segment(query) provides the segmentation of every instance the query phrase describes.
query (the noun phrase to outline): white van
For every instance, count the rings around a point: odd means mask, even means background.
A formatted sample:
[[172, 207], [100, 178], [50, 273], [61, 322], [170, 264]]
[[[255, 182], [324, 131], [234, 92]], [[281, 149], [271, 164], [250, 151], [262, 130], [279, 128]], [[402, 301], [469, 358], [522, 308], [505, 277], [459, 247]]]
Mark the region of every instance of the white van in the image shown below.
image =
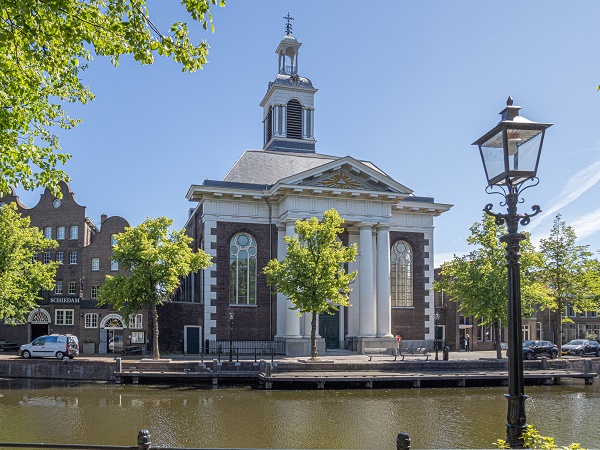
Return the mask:
[[23, 358], [27, 359], [31, 357], [55, 357], [61, 361], [66, 356], [71, 359], [79, 355], [79, 345], [78, 338], [73, 335], [64, 335], [54, 334], [52, 335], [46, 335], [38, 337], [29, 344], [22, 345], [20, 348], [20, 353]]

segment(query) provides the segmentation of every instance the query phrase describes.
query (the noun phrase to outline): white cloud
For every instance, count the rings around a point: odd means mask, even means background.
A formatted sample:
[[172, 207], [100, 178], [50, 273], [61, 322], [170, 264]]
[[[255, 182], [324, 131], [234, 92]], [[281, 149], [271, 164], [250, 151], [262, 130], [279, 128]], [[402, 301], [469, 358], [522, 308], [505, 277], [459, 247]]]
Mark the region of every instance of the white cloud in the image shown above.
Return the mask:
[[578, 239], [582, 239], [590, 236], [600, 231], [600, 209], [597, 209], [580, 217], [571, 221], [570, 225], [575, 231]]
[[553, 214], [566, 206], [578, 198], [594, 186], [600, 181], [600, 160], [578, 172], [569, 179], [558, 196], [547, 203], [552, 207], [545, 211], [532, 223], [528, 231], [533, 230], [536, 226], [540, 224], [543, 219]]

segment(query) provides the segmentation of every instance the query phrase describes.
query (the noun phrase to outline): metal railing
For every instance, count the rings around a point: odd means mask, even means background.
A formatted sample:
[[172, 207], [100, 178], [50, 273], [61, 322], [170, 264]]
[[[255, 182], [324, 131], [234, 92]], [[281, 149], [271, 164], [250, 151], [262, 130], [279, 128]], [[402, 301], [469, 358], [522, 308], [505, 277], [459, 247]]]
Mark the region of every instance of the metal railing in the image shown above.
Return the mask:
[[217, 355], [229, 355], [231, 350], [233, 355], [244, 356], [279, 355], [285, 355], [285, 342], [281, 341], [252, 341], [254, 340], [242, 341], [216, 340], [205, 340], [204, 356]]

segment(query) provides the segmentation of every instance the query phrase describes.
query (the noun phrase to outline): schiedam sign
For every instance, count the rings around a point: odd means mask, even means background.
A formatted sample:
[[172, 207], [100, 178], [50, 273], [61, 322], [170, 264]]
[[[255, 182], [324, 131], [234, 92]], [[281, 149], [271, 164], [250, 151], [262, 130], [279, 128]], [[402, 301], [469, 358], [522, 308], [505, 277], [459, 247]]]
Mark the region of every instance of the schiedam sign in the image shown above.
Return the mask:
[[50, 303], [69, 304], [78, 304], [80, 300], [78, 297], [53, 297], [51, 298], [50, 299]]

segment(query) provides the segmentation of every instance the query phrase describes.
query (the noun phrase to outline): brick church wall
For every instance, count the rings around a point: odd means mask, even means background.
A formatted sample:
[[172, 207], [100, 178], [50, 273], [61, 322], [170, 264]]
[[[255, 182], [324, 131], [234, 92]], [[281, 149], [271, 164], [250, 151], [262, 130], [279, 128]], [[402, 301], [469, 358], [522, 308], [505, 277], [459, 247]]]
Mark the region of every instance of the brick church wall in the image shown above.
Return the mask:
[[[234, 312], [233, 340], [270, 340], [276, 333], [276, 303], [275, 290], [267, 286], [262, 270], [271, 258], [275, 258], [277, 254], [277, 230], [275, 225], [271, 225], [271, 233], [269, 233], [269, 225], [261, 224], [226, 222], [218, 222], [216, 229], [212, 231], [217, 235], [217, 255], [216, 259], [218, 271], [216, 275], [217, 283], [213, 288], [217, 295], [214, 304], [216, 312], [212, 317], [217, 323], [216, 331], [217, 339], [229, 339], [229, 312]], [[245, 232], [253, 236], [257, 244], [257, 301], [256, 306], [229, 305], [229, 272], [230, 242], [233, 236], [241, 232]], [[271, 249], [268, 243], [271, 236]]]
[[429, 256], [425, 253], [424, 248], [427, 243], [422, 233], [390, 231], [390, 250], [394, 243], [400, 240], [406, 241], [411, 246], [413, 254], [413, 308], [399, 307], [392, 307], [391, 316], [391, 330], [392, 334], [400, 333], [403, 339], [408, 340], [420, 340], [425, 339], [425, 330], [423, 326], [425, 319], [426, 296], [429, 292], [425, 289], [425, 285], [428, 281], [425, 276], [425, 267], [424, 262], [425, 258]]

